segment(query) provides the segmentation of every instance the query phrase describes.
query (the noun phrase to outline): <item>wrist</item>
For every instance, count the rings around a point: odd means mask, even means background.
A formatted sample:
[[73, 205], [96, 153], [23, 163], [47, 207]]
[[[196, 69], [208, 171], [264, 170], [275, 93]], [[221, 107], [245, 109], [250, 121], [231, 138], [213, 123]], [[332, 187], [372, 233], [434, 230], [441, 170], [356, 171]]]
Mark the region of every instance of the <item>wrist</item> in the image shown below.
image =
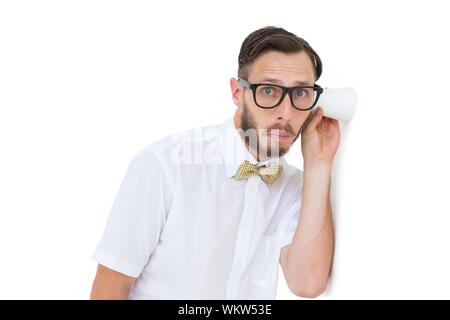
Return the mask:
[[317, 171], [317, 170], [330, 173], [332, 168], [332, 163], [329, 162], [324, 160], [316, 159], [314, 160], [305, 160], [304, 163], [303, 167], [304, 171]]

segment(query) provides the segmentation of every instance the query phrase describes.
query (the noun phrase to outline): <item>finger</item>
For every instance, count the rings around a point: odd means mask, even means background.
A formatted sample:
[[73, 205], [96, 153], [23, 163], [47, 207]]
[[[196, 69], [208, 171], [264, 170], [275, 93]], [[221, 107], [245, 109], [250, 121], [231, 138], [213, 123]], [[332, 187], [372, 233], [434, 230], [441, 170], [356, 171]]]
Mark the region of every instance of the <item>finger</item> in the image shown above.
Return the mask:
[[314, 129], [316, 127], [318, 123], [322, 120], [323, 115], [323, 111], [322, 107], [319, 106], [316, 110], [313, 117], [311, 121], [311, 125]]
[[306, 134], [307, 135], [315, 130], [319, 122], [321, 121], [322, 117], [322, 111], [318, 109], [314, 110], [316, 111], [310, 113], [307, 120], [306, 120], [304, 125], [302, 127], [302, 133]]
[[315, 129], [317, 125], [321, 121], [323, 114], [323, 108], [319, 107], [312, 111], [311, 111], [307, 118], [302, 126], [301, 131], [302, 133], [307, 134], [315, 130]]
[[320, 106], [318, 106], [315, 111], [314, 114], [316, 117], [319, 113], [320, 111], [323, 115], [323, 108]]
[[303, 124], [301, 128], [301, 133], [303, 134], [305, 132], [306, 128], [308, 128], [311, 122], [314, 117], [314, 113], [315, 112], [311, 111]]

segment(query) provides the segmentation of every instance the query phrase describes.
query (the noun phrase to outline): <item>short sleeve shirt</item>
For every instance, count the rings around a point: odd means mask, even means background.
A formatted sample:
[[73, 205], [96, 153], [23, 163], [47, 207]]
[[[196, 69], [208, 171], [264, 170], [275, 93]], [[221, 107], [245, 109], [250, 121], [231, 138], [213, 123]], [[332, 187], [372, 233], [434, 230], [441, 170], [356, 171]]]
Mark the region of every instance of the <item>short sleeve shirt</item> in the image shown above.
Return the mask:
[[[259, 163], [248, 150], [235, 127], [233, 116], [224, 122], [216, 125], [190, 129], [161, 139], [149, 145], [135, 154], [130, 163], [112, 206], [102, 237], [92, 255], [93, 260], [109, 268], [129, 276], [137, 278], [130, 290], [129, 299], [275, 299], [276, 293], [281, 248], [291, 242], [299, 219], [303, 186], [303, 175], [301, 170], [287, 163], [283, 156]], [[258, 174], [242, 181], [233, 178], [239, 166], [245, 160], [258, 165], [282, 164], [282, 174], [274, 184], [266, 184]]]

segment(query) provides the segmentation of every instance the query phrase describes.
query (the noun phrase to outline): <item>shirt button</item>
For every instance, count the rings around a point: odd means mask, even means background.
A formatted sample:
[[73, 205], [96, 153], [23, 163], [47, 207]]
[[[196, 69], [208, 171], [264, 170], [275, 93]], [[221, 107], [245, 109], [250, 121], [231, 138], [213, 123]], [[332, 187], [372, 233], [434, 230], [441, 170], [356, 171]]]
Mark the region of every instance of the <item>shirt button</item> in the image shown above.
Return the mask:
[[250, 186], [249, 190], [250, 192], [254, 192], [255, 190], [254, 186]]

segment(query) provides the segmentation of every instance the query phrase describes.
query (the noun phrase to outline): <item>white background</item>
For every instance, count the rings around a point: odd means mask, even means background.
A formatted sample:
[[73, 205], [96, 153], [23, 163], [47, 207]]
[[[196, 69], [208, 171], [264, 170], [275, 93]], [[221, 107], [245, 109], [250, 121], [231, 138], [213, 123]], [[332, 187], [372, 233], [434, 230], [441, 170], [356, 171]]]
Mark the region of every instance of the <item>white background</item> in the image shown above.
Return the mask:
[[[136, 152], [157, 139], [193, 127], [220, 123], [234, 113], [229, 84], [230, 77], [237, 77], [237, 59], [241, 43], [250, 32], [268, 25], [280, 26], [307, 40], [323, 59], [324, 73], [317, 83], [332, 88], [351, 86], [358, 91], [358, 106], [352, 122], [348, 126], [341, 123], [341, 145], [333, 168], [332, 185], [333, 211], [336, 229], [336, 244], [333, 270], [327, 291], [317, 299], [337, 299], [450, 298], [450, 231], [448, 125], [450, 110], [448, 95], [449, 80], [448, 13], [444, 1], [269, 1], [6, 1], [0, 3], [0, 299], [88, 299], [97, 266], [90, 256], [102, 234], [111, 205], [130, 161]], [[278, 299], [300, 299], [289, 292], [280, 268]], [[300, 147], [296, 142], [286, 159], [302, 169]]]

